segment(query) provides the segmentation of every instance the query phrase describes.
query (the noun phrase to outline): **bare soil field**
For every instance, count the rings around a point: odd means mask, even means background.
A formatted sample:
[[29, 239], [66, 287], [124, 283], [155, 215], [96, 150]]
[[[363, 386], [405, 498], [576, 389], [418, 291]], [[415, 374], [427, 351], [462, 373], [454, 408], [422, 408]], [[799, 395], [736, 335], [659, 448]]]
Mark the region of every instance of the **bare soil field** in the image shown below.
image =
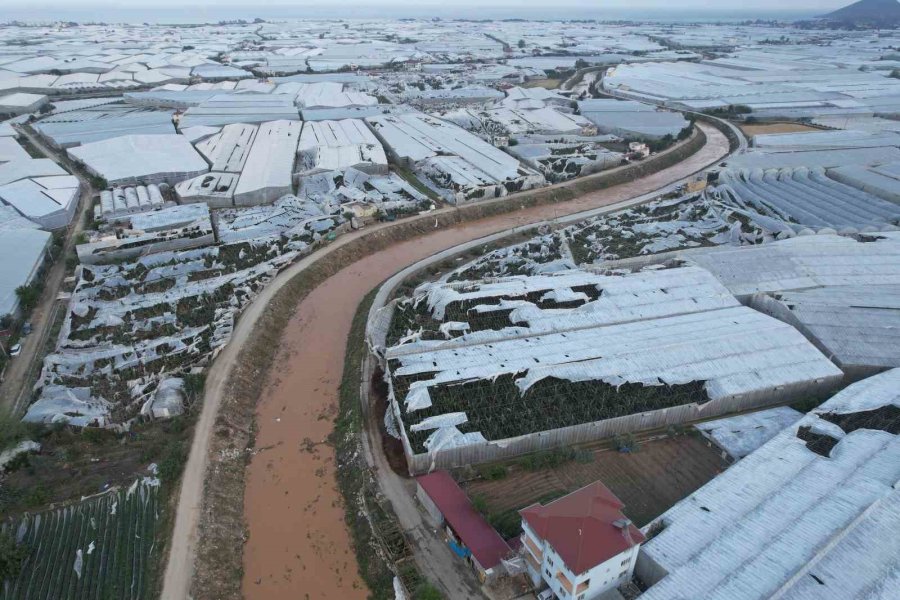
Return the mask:
[[534, 79], [526, 82], [521, 86], [527, 88], [542, 87], [546, 89], [558, 89], [562, 81], [562, 80], [555, 78], [549, 78], [547, 79]]
[[638, 452], [625, 454], [603, 448], [593, 452], [593, 462], [581, 463], [573, 461], [557, 467], [533, 472], [518, 466], [511, 467], [506, 478], [492, 481], [481, 479], [468, 482], [464, 487], [471, 498], [482, 497], [490, 513], [499, 514], [524, 508], [536, 502], [547, 502], [595, 481], [600, 480], [623, 501], [625, 514], [641, 527], [713, 478], [727, 467], [716, 450], [708, 447], [704, 441], [688, 434], [673, 438], [665, 438], [642, 443]]
[[787, 133], [797, 133], [823, 131], [822, 129], [798, 123], [772, 123], [770, 124], [740, 125], [740, 128], [746, 136], [751, 137], [755, 135]]

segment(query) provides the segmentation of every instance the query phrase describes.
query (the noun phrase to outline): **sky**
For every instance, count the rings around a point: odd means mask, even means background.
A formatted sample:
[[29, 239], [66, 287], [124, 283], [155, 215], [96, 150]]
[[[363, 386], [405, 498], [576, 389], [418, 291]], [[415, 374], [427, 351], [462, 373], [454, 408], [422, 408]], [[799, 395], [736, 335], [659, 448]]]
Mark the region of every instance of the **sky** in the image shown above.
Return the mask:
[[[405, 7], [418, 10], [426, 8], [442, 9], [449, 3], [445, 0], [225, 0], [113, 0], [0, 0], [0, 16], [4, 8], [34, 10], [38, 8], [108, 10], [182, 9], [187, 3], [192, 7], [212, 8], [285, 9], [301, 11], [305, 8], [326, 8], [338, 10], [342, 6], [377, 8], [383, 6], [394, 9]], [[779, 0], [754, 0], [751, 4], [744, 0], [679, 0], [678, 7], [683, 9], [724, 11], [731, 9], [749, 13], [751, 9], [769, 11], [786, 9], [786, 3], [791, 11], [807, 10], [824, 12], [848, 4], [853, 0], [793, 0], [789, 3]], [[551, 4], [558, 9], [577, 9], [597, 11], [607, 8], [617, 10], [638, 10], [642, 9], [673, 10], [671, 0], [560, 0]], [[504, 9], [539, 7], [547, 7], [547, 0], [453, 0], [452, 5], [457, 8]]]

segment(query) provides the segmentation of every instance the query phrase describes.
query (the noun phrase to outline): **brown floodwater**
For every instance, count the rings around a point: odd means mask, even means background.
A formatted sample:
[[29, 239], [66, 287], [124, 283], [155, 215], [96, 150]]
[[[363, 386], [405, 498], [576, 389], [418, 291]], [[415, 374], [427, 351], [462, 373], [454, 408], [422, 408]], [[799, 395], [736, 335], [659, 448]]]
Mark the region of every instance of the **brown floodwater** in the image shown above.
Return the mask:
[[329, 278], [303, 299], [285, 330], [273, 370], [265, 380], [257, 413], [256, 453], [246, 472], [245, 514], [250, 536], [243, 550], [243, 595], [250, 600], [361, 599], [368, 597], [365, 584], [361, 581], [335, 478], [335, 457], [332, 448], [325, 444], [338, 410], [338, 392], [351, 320], [364, 296], [382, 281], [407, 266], [440, 251], [495, 232], [615, 203], [658, 189], [708, 165], [728, 153], [727, 139], [716, 130], [704, 125], [709, 142], [699, 152], [680, 163], [643, 179], [589, 194], [561, 204], [535, 207], [488, 218], [427, 234], [366, 256]]

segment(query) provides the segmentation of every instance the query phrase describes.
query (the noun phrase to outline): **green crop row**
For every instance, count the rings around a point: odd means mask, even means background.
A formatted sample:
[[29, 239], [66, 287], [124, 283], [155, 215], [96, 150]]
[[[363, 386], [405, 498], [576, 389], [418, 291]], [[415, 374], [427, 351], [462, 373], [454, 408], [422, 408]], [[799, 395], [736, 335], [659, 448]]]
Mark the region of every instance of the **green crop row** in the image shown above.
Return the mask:
[[137, 600], [149, 597], [151, 585], [147, 573], [159, 550], [155, 546], [159, 521], [158, 486], [139, 482], [129, 489], [118, 489], [62, 508], [24, 516], [4, 523], [3, 530], [16, 537], [29, 553], [17, 578], [3, 581], [0, 600], [33, 599], [74, 600], [78, 599], [105, 600], [120, 599]]

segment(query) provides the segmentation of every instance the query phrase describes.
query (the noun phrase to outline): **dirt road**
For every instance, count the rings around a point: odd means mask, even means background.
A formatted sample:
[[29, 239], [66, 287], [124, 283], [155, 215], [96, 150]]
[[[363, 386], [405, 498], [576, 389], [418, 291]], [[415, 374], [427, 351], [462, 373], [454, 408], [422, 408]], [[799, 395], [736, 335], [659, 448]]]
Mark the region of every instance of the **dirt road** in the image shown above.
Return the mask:
[[[84, 229], [84, 214], [92, 208], [92, 198], [94, 191], [89, 182], [81, 174], [74, 172], [81, 184], [81, 195], [79, 199], [79, 207], [66, 232], [66, 238], [60, 254], [44, 275], [44, 290], [30, 317], [33, 330], [31, 334], [21, 340], [22, 350], [20, 355], [12, 359], [6, 372], [4, 380], [0, 386], [0, 410], [10, 410], [16, 415], [27, 407], [29, 398], [28, 393], [35, 372], [40, 368], [45, 342], [50, 333], [56, 313], [54, 307], [66, 273], [65, 258], [74, 246], [74, 238]], [[47, 156], [68, 170], [68, 165], [37, 136], [25, 129], [18, 130], [28, 138], [31, 143]]]
[[[410, 240], [364, 258], [336, 274], [303, 299], [283, 336], [275, 367], [264, 382], [257, 414], [256, 454], [248, 468], [244, 508], [250, 536], [244, 548], [244, 595], [251, 599], [312, 598], [364, 598], [367, 592], [357, 577], [357, 569], [334, 477], [334, 453], [324, 443], [337, 410], [337, 392], [343, 369], [346, 339], [354, 312], [366, 293], [396, 271], [440, 250], [499, 231], [615, 203], [658, 189], [716, 162], [728, 153], [728, 141], [718, 130], [702, 124], [708, 139], [706, 146], [681, 163], [640, 180], [585, 195], [565, 203], [537, 207], [487, 218]], [[241, 316], [231, 341], [209, 370], [203, 406], [182, 482], [162, 598], [187, 598], [192, 575], [209, 441], [224, 388], [241, 347], [253, 333], [254, 324], [277, 290], [314, 261], [362, 234], [348, 234], [288, 268], [271, 282]]]

